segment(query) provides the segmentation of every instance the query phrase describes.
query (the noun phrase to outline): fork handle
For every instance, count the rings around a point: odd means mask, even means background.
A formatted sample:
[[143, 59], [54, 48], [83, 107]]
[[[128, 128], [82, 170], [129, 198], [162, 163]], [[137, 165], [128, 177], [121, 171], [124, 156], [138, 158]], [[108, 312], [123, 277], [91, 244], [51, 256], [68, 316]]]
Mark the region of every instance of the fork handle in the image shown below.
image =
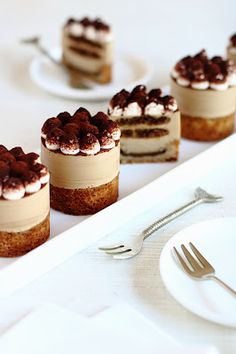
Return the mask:
[[145, 240], [147, 238], [156, 231], [176, 218], [180, 216], [204, 201], [204, 199], [200, 198], [195, 198], [195, 199], [179, 208], [155, 222], [147, 228], [142, 232], [143, 238]]
[[223, 281], [221, 279], [214, 275], [212, 275], [208, 278], [212, 279], [216, 281], [226, 289], [235, 297], [236, 297], [236, 291]]

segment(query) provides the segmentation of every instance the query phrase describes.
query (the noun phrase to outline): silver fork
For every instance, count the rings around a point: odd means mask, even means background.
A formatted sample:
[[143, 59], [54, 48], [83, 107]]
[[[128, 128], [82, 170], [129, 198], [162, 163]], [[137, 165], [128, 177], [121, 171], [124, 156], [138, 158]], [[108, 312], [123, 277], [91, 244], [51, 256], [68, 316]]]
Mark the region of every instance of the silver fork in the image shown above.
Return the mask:
[[42, 46], [41, 41], [41, 40], [40, 36], [32, 36], [34, 37], [29, 37], [21, 39], [20, 42], [20, 43], [24, 44], [28, 44], [33, 45], [45, 56], [51, 61], [55, 64], [60, 65], [62, 65], [61, 61], [55, 59], [46, 48]]
[[230, 293], [236, 297], [236, 291], [234, 290], [228, 285], [223, 281], [216, 276], [215, 274], [215, 270], [214, 268], [191, 242], [190, 241], [189, 245], [194, 255], [194, 256], [189, 252], [185, 245], [181, 244], [181, 248], [187, 260], [186, 262], [184, 259], [177, 250], [176, 247], [173, 248], [176, 255], [180, 263], [187, 274], [194, 278], [201, 279], [211, 279], [215, 280], [220, 284], [226, 288]]
[[223, 197], [210, 194], [201, 188], [199, 186], [195, 191], [195, 198], [190, 202], [181, 207], [155, 222], [147, 228], [140, 233], [130, 245], [126, 245], [123, 243], [114, 246], [106, 247], [100, 247], [99, 250], [104, 251], [115, 259], [125, 259], [133, 257], [140, 253], [143, 245], [144, 240], [148, 238], [152, 234], [159, 229], [173, 220], [180, 216], [194, 207], [202, 203], [211, 203], [221, 201]]

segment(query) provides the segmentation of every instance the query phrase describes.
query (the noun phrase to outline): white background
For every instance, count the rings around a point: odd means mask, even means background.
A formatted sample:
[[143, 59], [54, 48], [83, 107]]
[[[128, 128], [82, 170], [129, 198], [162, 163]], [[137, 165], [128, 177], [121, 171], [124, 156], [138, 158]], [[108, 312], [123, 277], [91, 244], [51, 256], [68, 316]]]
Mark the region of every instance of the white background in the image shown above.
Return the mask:
[[[46, 94], [39, 89], [32, 83], [28, 74], [28, 66], [35, 53], [34, 49], [17, 44], [20, 38], [28, 35], [41, 34], [46, 44], [55, 45], [59, 44], [60, 28], [67, 16], [78, 16], [86, 14], [99, 15], [113, 25], [117, 50], [127, 51], [147, 58], [155, 70], [152, 86], [166, 84], [170, 67], [182, 56], [206, 48], [211, 55], [224, 53], [230, 35], [236, 31], [236, 0], [229, 1], [209, 0], [166, 0], [120, 1], [98, 0], [75, 1], [69, 0], [0, 0], [0, 103], [1, 115], [0, 142], [9, 145], [22, 145], [27, 149], [34, 149], [39, 147], [39, 129], [45, 119], [65, 110], [73, 111], [80, 105], [84, 105], [93, 111], [104, 109], [108, 104], [104, 102], [90, 104], [63, 100]], [[0, 304], [0, 334], [18, 318], [39, 303], [47, 301], [56, 302], [83, 314], [91, 314], [109, 305], [124, 300], [131, 303], [165, 329], [182, 340], [194, 343], [199, 342], [208, 342], [218, 344], [224, 354], [234, 354], [236, 350], [236, 335], [235, 330], [220, 327], [197, 318], [186, 311], [169, 296], [161, 282], [158, 269], [158, 258], [164, 243], [176, 231], [192, 222], [191, 218], [173, 224], [165, 232], [161, 243], [157, 240], [148, 241], [145, 252], [134, 260], [123, 263], [113, 262], [97, 252], [95, 247], [78, 255]], [[233, 201], [224, 209], [219, 205], [214, 214], [209, 213], [208, 217], [233, 215]], [[155, 219], [149, 218], [141, 220], [138, 226], [133, 226], [133, 233]], [[204, 208], [200, 214], [192, 214], [195, 221], [205, 220], [206, 214]], [[160, 209], [165, 212], [170, 210], [169, 202]], [[173, 199], [170, 206], [178, 206], [177, 202]], [[230, 191], [226, 188], [224, 192], [230, 197]]]

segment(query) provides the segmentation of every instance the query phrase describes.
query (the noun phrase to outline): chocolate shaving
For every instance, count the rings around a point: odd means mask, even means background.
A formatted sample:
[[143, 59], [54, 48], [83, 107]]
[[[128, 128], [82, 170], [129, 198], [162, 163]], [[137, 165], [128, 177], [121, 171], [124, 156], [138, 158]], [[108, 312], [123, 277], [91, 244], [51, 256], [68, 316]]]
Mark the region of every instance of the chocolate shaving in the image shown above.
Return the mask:
[[78, 20], [73, 18], [69, 18], [66, 24], [66, 26], [70, 25], [74, 23], [76, 23], [80, 24], [84, 27], [87, 28], [85, 27], [91, 26], [95, 28], [96, 30], [100, 31], [104, 31], [108, 32], [110, 30], [110, 26], [104, 22], [99, 18], [96, 18], [93, 20], [87, 17], [85, 17], [83, 18]]
[[203, 50], [194, 56], [188, 56], [183, 58], [175, 65], [175, 69], [179, 74], [182, 77], [190, 81], [208, 81], [212, 83], [220, 83], [225, 82], [229, 73], [233, 70], [229, 60], [224, 59], [220, 56], [215, 56], [210, 59], [207, 55], [206, 51]]
[[[39, 155], [33, 152], [25, 154], [21, 147], [18, 146], [13, 148], [9, 152], [6, 148], [2, 149], [3, 153], [0, 154], [0, 185], [4, 184], [3, 185], [3, 189], [15, 189], [24, 188], [23, 184], [26, 182], [30, 183], [34, 182], [40, 178], [43, 172], [44, 175], [48, 174], [47, 168], [43, 165], [35, 162], [39, 157]], [[0, 151], [2, 146], [0, 145]]]

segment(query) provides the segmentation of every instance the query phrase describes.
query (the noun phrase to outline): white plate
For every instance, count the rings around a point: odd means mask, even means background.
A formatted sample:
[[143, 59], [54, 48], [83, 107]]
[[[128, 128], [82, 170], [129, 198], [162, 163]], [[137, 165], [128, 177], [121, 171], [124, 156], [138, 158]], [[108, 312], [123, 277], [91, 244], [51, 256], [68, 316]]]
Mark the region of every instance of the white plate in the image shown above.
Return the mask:
[[174, 259], [172, 248], [176, 245], [179, 250], [181, 243], [187, 244], [191, 241], [214, 267], [216, 271], [216, 275], [223, 280], [236, 289], [236, 259], [235, 255], [236, 249], [236, 239], [235, 235], [236, 225], [236, 218], [231, 218], [222, 218], [214, 219], [193, 225], [184, 229], [171, 238], [165, 246], [161, 254], [160, 261], [160, 272], [164, 283], [170, 293], [179, 303], [192, 312], [208, 320], [227, 326], [236, 327], [236, 299], [221, 286], [212, 280], [199, 281], [193, 279], [186, 274]]
[[[102, 100], [110, 98], [117, 92], [123, 88], [131, 89], [138, 84], [147, 84], [147, 83], [151, 77], [151, 70], [148, 64], [142, 59], [126, 54], [115, 56], [114, 71], [114, 77], [112, 83], [103, 85], [94, 84], [91, 89], [76, 89], [69, 86], [68, 81], [68, 75], [62, 66], [54, 64], [52, 61], [41, 55], [35, 58], [30, 65], [30, 72], [32, 80], [42, 89], [52, 94], [62, 97], [71, 99], [92, 100], [90, 101], [98, 100]], [[49, 52], [55, 59], [60, 60], [61, 54], [60, 48], [54, 48]]]

